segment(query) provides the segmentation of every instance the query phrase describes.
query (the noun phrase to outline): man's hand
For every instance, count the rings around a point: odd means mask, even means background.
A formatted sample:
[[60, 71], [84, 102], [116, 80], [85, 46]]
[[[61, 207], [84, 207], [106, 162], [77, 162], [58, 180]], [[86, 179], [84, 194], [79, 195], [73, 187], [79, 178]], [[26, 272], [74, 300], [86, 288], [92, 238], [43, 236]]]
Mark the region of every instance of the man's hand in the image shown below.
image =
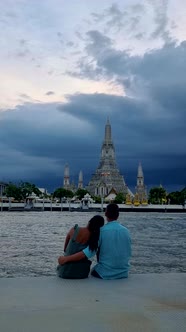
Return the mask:
[[66, 257], [64, 256], [60, 256], [58, 259], [58, 263], [61, 265], [65, 264], [66, 262], [67, 264], [67, 255]]
[[82, 251], [80, 252], [79, 252], [69, 256], [61, 256], [58, 258], [58, 262], [60, 265], [64, 265], [66, 263], [71, 262], [78, 261], [82, 259], [86, 258], [86, 257], [83, 251]]

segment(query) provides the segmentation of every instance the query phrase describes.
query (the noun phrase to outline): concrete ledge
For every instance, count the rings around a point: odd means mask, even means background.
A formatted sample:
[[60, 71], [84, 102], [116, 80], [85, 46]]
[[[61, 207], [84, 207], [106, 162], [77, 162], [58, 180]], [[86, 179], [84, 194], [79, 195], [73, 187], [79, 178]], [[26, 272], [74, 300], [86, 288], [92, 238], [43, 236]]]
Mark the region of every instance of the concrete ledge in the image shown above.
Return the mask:
[[75, 331], [79, 332], [94, 331], [94, 332], [125, 331], [145, 332], [164, 331], [173, 332], [177, 331], [181, 332], [185, 331], [186, 321], [186, 273], [172, 273], [168, 274], [150, 274], [132, 275], [127, 279], [111, 281], [105, 281], [93, 278], [82, 280], [64, 280], [56, 277], [22, 278], [0, 278], [0, 332], [65, 332]]

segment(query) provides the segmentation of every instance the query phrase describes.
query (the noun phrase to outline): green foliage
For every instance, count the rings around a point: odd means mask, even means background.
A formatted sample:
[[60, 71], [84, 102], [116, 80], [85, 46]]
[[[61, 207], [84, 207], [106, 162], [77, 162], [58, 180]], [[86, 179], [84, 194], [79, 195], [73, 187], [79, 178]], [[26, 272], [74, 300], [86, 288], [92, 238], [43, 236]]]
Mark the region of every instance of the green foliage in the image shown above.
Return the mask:
[[32, 191], [36, 196], [41, 197], [42, 196], [46, 197], [49, 195], [43, 194], [34, 184], [33, 186], [33, 190]]
[[80, 200], [89, 192], [87, 190], [79, 188], [76, 192], [75, 194]]
[[21, 182], [20, 187], [22, 194], [22, 198], [25, 199], [28, 197], [32, 195], [32, 193], [33, 193], [39, 197], [42, 196], [42, 192], [34, 185], [36, 184], [32, 184], [28, 182]]
[[41, 196], [42, 194], [41, 192], [35, 185], [28, 182], [22, 182], [18, 185], [11, 183], [6, 187], [5, 192], [6, 196], [9, 197], [13, 197], [14, 199], [19, 201], [24, 200], [33, 193], [34, 193], [38, 196]]
[[72, 198], [74, 195], [74, 193], [70, 190], [63, 188], [58, 188], [54, 191], [53, 195], [54, 199], [55, 197], [57, 198], [61, 198], [59, 199], [66, 197]]
[[120, 204], [124, 203], [126, 199], [126, 195], [125, 195], [122, 193], [118, 193], [115, 198], [114, 201], [114, 203], [119, 204]]
[[164, 202], [165, 200], [166, 202], [166, 190], [164, 188], [160, 187], [154, 187], [153, 189], [152, 187], [149, 193], [149, 202], [152, 204], [160, 204]]
[[186, 188], [182, 189], [184, 190], [169, 193], [167, 197], [167, 198], [171, 205], [172, 204], [179, 204], [183, 205], [186, 199]]
[[95, 202], [95, 203], [99, 203], [100, 205], [101, 201], [101, 197], [99, 196], [94, 196], [93, 198]]
[[20, 201], [22, 200], [22, 193], [20, 187], [19, 187], [16, 185], [12, 183], [9, 183], [5, 190], [5, 193], [7, 197], [13, 197], [15, 200]]

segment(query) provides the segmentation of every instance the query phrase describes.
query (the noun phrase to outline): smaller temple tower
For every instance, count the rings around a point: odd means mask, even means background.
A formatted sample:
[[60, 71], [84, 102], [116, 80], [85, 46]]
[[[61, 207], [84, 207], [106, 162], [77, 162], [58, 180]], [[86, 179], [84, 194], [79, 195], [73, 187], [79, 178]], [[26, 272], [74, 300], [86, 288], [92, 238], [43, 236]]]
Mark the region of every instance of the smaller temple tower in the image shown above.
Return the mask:
[[65, 189], [69, 189], [70, 185], [70, 178], [69, 169], [69, 165], [67, 164], [65, 164], [64, 173], [64, 177], [63, 186]]
[[78, 189], [83, 189], [83, 174], [81, 170], [79, 173], [78, 185]]
[[137, 180], [136, 193], [135, 195], [138, 200], [140, 204], [147, 204], [147, 196], [146, 187], [144, 183], [144, 177], [141, 163], [139, 163], [138, 167]]
[[64, 173], [63, 188], [69, 190], [73, 191], [71, 192], [76, 192], [78, 186], [78, 188], [83, 188], [83, 175], [82, 171], [79, 172], [78, 185], [79, 186], [75, 185], [74, 181], [70, 180], [70, 169], [68, 164], [66, 162], [64, 169]]

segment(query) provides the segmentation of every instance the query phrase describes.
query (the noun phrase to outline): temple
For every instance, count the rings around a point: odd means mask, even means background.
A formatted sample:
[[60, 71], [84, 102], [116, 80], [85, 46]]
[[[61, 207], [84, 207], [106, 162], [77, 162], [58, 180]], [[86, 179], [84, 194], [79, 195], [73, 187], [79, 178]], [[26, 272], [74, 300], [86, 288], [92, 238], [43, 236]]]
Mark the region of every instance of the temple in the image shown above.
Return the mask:
[[79, 173], [78, 185], [78, 189], [83, 189], [83, 174], [81, 170]]
[[[142, 204], [146, 205], [148, 203], [147, 196], [147, 192], [146, 187], [144, 183], [144, 177], [141, 162], [138, 166], [137, 177], [137, 183], [135, 189], [135, 194], [133, 194], [126, 184], [123, 176], [121, 175], [116, 163], [115, 150], [114, 144], [112, 138], [111, 126], [108, 118], [105, 127], [105, 134], [101, 149], [100, 160], [97, 168], [86, 188], [89, 193], [93, 196], [97, 196], [101, 197], [105, 199], [113, 200], [118, 193], [123, 193], [126, 197], [126, 204], [131, 205], [131, 204], [138, 205]], [[80, 170], [78, 180], [77, 186], [70, 181], [70, 174], [69, 165], [65, 164], [64, 173], [63, 188], [68, 189], [74, 192], [78, 189], [85, 189], [83, 182], [83, 172]]]
[[147, 204], [147, 194], [146, 187], [144, 183], [144, 177], [141, 163], [139, 163], [138, 168], [137, 177], [136, 194], [135, 192], [134, 203], [136, 205], [143, 204]]
[[115, 156], [115, 150], [114, 145], [112, 139], [111, 130], [111, 126], [108, 118], [105, 128], [105, 135], [103, 143], [101, 149], [101, 155], [99, 164], [88, 185], [87, 189], [90, 193], [92, 195], [104, 197], [108, 195], [113, 189], [117, 193], [127, 194], [129, 190], [128, 189], [125, 183], [124, 177], [120, 173], [116, 163]]
[[70, 172], [69, 165], [67, 164], [65, 164], [64, 172], [63, 187], [63, 188], [71, 191], [74, 192], [77, 190], [76, 185], [75, 186], [74, 182], [70, 181]]
[[70, 178], [69, 169], [69, 165], [67, 164], [65, 164], [64, 173], [63, 187], [66, 189], [70, 189]]

